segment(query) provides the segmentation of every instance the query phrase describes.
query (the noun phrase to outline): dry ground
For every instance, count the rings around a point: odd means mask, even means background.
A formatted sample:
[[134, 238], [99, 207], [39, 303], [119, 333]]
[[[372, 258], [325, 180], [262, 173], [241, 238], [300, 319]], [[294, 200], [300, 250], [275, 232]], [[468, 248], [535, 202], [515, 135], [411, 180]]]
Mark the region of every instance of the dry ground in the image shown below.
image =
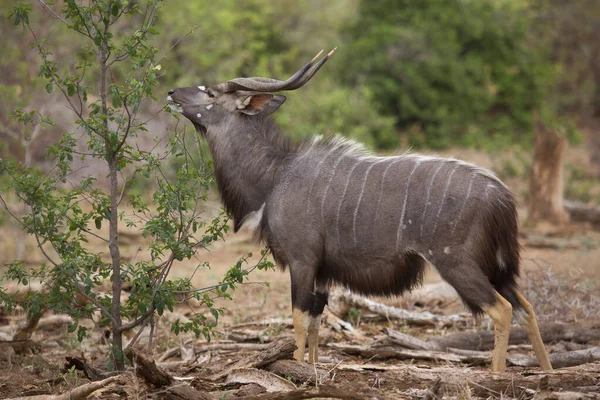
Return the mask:
[[[284, 343], [292, 337], [289, 275], [276, 271], [257, 271], [250, 276], [254, 284], [242, 285], [236, 292], [233, 301], [222, 300], [219, 305], [228, 308], [214, 340], [209, 344], [190, 335], [176, 336], [168, 331], [167, 317], [158, 323], [151, 355], [172, 375], [202, 392], [213, 392], [208, 398], [286, 398], [265, 396], [263, 386], [248, 383], [256, 379], [283, 396], [287, 384], [306, 389], [305, 394], [321, 385], [324, 395], [329, 384], [344, 390], [339, 398], [424, 398], [432, 388], [449, 398], [598, 398], [600, 391], [600, 361], [560, 369], [550, 374], [541, 373], [536, 367], [509, 366], [506, 374], [490, 375], [485, 355], [470, 361], [406, 356], [398, 346], [384, 354], [379, 349], [391, 346], [383, 328], [400, 331], [425, 340], [433, 340], [453, 333], [484, 331], [491, 327], [486, 317], [477, 322], [465, 315], [453, 324], [413, 325], [401, 320], [383, 317], [353, 304], [347, 304], [345, 317], [356, 330], [355, 334], [334, 329], [337, 318], [331, 313], [323, 325], [320, 344], [321, 364], [309, 368], [269, 363], [255, 367], [247, 357], [258, 360], [272, 346]], [[559, 323], [600, 329], [600, 234], [580, 225], [557, 230], [551, 227], [522, 228], [523, 259], [522, 288], [536, 308], [541, 323]], [[80, 343], [67, 334], [65, 320], [55, 320], [34, 334], [33, 340], [41, 346], [39, 354], [16, 355], [0, 342], [0, 398], [61, 393], [90, 381], [82, 371], [65, 370], [65, 356], [80, 357], [104, 371], [106, 349], [97, 335]], [[248, 252], [259, 254], [259, 249], [247, 230], [214, 245], [202, 255], [202, 260], [210, 263], [211, 269], [194, 273], [194, 285], [202, 287], [216, 283], [227, 269]], [[148, 385], [131, 372], [120, 378], [120, 383], [96, 394], [96, 398], [168, 398], [164, 390]], [[455, 315], [463, 312], [462, 304], [454, 298], [433, 302], [409, 298], [398, 299], [374, 299], [389, 306], [398, 306], [410, 311], [429, 311], [439, 315]], [[499, 171], [508, 156], [493, 158], [470, 152], [457, 152], [457, 156]], [[548, 345], [551, 353], [600, 346], [598, 338], [581, 343], [574, 340], [562, 340]], [[0, 243], [1, 261], [9, 261], [19, 235], [4, 226]], [[0, 314], [0, 340], [7, 340], [22, 316]], [[132, 230], [122, 238], [123, 257], [132, 256], [142, 239]], [[180, 263], [172, 273], [174, 277], [191, 276], [196, 269], [196, 263]], [[506, 177], [512, 189], [518, 194], [525, 190], [523, 179], [518, 175]], [[42, 261], [32, 242], [27, 242], [28, 262], [34, 265]], [[530, 345], [511, 345], [511, 356], [531, 355]], [[351, 344], [379, 350], [374, 353], [362, 353], [338, 346]], [[252, 378], [266, 369], [276, 370], [285, 380], [278, 383], [270, 374]], [[425, 284], [440, 282], [437, 273], [430, 269], [425, 276]], [[185, 317], [190, 309], [183, 305], [176, 309], [176, 315]], [[236, 362], [245, 368], [226, 373]], [[582, 157], [573, 151], [568, 157], [578, 161]], [[212, 203], [207, 213], [214, 213], [219, 206]], [[145, 352], [145, 338], [140, 341], [140, 351]], [[577, 391], [576, 397], [567, 397], [569, 391]], [[442, 379], [436, 387], [436, 378]]]

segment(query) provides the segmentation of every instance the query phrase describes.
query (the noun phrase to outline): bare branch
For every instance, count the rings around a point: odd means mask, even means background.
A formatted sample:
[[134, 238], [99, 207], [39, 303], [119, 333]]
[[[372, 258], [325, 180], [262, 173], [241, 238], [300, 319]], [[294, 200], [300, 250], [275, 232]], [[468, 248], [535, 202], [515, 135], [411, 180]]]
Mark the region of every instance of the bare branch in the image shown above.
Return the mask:
[[169, 47], [163, 55], [159, 57], [156, 63], [158, 63], [164, 59], [175, 47], [179, 45], [179, 43], [189, 36], [190, 35], [197, 29], [202, 25], [198, 24], [190, 29], [186, 34], [182, 36], [174, 42], [172, 46]]
[[42, 0], [38, 0], [38, 1], [42, 6], [47, 13], [51, 15], [55, 18], [59, 20], [64, 24], [67, 26], [69, 26], [68, 22], [65, 20], [52, 9], [46, 2]]
[[153, 304], [151, 304], [147, 311], [144, 313], [139, 317], [133, 321], [129, 322], [130, 323], [120, 325], [117, 329], [117, 332], [121, 332], [134, 328], [147, 319], [153, 314], [155, 310]]

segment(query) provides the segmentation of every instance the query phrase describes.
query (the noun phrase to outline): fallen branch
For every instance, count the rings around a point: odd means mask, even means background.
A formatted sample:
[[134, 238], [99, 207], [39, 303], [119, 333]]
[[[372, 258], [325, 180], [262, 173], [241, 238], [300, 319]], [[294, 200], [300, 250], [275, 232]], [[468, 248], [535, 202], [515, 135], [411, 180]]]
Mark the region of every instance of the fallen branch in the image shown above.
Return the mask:
[[537, 400], [569, 400], [598, 399], [597, 395], [593, 395], [585, 396], [582, 392], [567, 391], [569, 392], [561, 391], [552, 392], [544, 391], [532, 391], [533, 394], [535, 394], [534, 399]]
[[257, 341], [261, 343], [270, 342], [274, 339], [267, 334], [265, 330], [236, 329], [230, 332], [227, 338], [236, 342], [244, 342]]
[[[455, 341], [457, 335], [469, 339], [465, 342], [470, 345], [476, 343], [471, 334], [459, 333], [444, 342], [444, 337], [426, 342], [414, 337], [385, 327], [384, 331], [388, 336], [388, 341], [404, 348], [418, 351], [413, 353], [402, 350], [393, 350], [386, 347], [381, 348], [375, 347], [365, 349], [357, 347], [346, 350], [352, 353], [357, 354], [374, 356], [378, 358], [385, 358], [389, 357], [402, 358], [411, 355], [416, 359], [426, 360], [435, 355], [435, 359], [440, 360], [455, 362], [455, 357], [446, 358], [439, 354], [448, 354], [436, 352], [434, 350], [445, 351], [461, 357], [460, 362], [475, 363], [473, 362], [489, 363], [492, 354], [488, 351], [479, 351], [462, 348], [444, 347], [449, 343]], [[554, 368], [560, 368], [568, 366], [573, 366], [600, 360], [600, 346], [591, 348], [574, 351], [554, 353], [550, 355], [551, 362]], [[514, 366], [535, 367], [539, 366], [536, 357], [512, 356], [508, 355], [508, 362]], [[491, 345], [493, 349], [493, 334], [486, 332], [476, 333], [479, 347], [486, 341], [481, 337], [491, 334]], [[559, 332], [566, 333], [562, 328], [554, 327], [546, 331], [546, 339], [549, 335], [548, 331], [557, 334]], [[522, 339], [520, 335], [515, 334], [511, 341]], [[511, 331], [511, 338], [514, 332]]]
[[[586, 343], [593, 340], [600, 340], [600, 322], [590, 323], [589, 321], [577, 324], [560, 324], [556, 323], [544, 324], [539, 325], [542, 338], [545, 343], [557, 342], [562, 340], [580, 343]], [[442, 351], [448, 348], [454, 348], [472, 350], [489, 350], [493, 349], [494, 341], [494, 335], [493, 331], [483, 331], [481, 332], [467, 332], [452, 334], [432, 339], [428, 341], [436, 350]], [[518, 344], [529, 343], [525, 330], [521, 327], [513, 326], [510, 331], [509, 344], [513, 345]]]
[[261, 351], [270, 348], [273, 344], [251, 343], [215, 343], [211, 344], [203, 344], [199, 346], [194, 348], [196, 354], [209, 351], [231, 351], [248, 350]]
[[384, 328], [384, 332], [389, 338], [391, 342], [400, 346], [408, 349], [421, 350], [436, 350], [436, 346], [424, 341], [410, 335], [399, 332], [389, 328]]
[[119, 376], [113, 376], [101, 381], [91, 382], [78, 387], [60, 395], [42, 395], [30, 396], [7, 399], [5, 400], [84, 400], [91, 394], [97, 390], [104, 388], [119, 379]]
[[213, 373], [210, 378], [212, 380], [216, 380], [224, 378], [234, 370], [248, 368], [259, 368], [280, 359], [291, 358], [292, 354], [295, 349], [295, 343], [293, 339], [287, 339], [269, 344], [267, 349], [257, 354], [253, 354], [245, 357], [239, 360], [233, 364], [225, 368], [219, 372]]
[[296, 390], [296, 386], [289, 381], [273, 373], [255, 368], [246, 368], [232, 371], [227, 377], [226, 383], [234, 383], [247, 384], [252, 383], [257, 384], [265, 388], [267, 392], [275, 392]]
[[190, 361], [178, 360], [180, 361], [169, 361], [157, 363], [156, 364], [158, 368], [163, 370], [166, 371], [178, 370], [183, 367], [188, 367], [193, 363]]
[[216, 399], [208, 393], [201, 392], [197, 390], [186, 384], [180, 384], [168, 387], [158, 393], [154, 393], [155, 395], [159, 395], [158, 398], [166, 400], [212, 400]]
[[236, 325], [231, 328], [236, 329], [244, 327], [253, 326], [265, 326], [280, 325], [284, 325], [289, 327], [293, 326], [293, 322], [291, 318], [273, 318], [259, 321], [245, 323]]
[[254, 383], [249, 383], [251, 384], [246, 384], [236, 389], [231, 389], [219, 391], [213, 394], [213, 400], [229, 399], [250, 398], [254, 398], [261, 394], [267, 393], [266, 389], [262, 386]]
[[312, 384], [316, 383], [320, 384], [329, 379], [330, 373], [330, 369], [323, 368], [321, 365], [314, 365], [293, 360], [278, 360], [264, 367], [269, 371], [283, 377], [291, 377], [299, 384], [306, 384], [304, 383]]
[[371, 312], [386, 318], [397, 319], [409, 324], [424, 326], [440, 326], [450, 325], [465, 319], [463, 315], [438, 315], [427, 312], [412, 312], [382, 304], [366, 298], [362, 296], [354, 294], [349, 291], [340, 292], [335, 301], [342, 301], [360, 307], [364, 308]]
[[99, 381], [107, 378], [104, 372], [99, 370], [86, 362], [84, 359], [76, 357], [67, 356], [66, 359], [67, 363], [63, 366], [63, 372], [67, 371], [74, 367], [78, 370], [83, 371], [85, 375], [89, 380], [94, 381]]
[[162, 370], [163, 369], [158, 368], [154, 361], [148, 359], [131, 347], [125, 350], [125, 354], [134, 365], [135, 369], [135, 374], [142, 378], [144, 381], [157, 387], [167, 386], [173, 383], [173, 377]]
[[378, 347], [370, 346], [354, 345], [331, 343], [328, 346], [350, 355], [357, 355], [364, 358], [375, 359], [383, 359], [394, 358], [402, 360], [417, 360], [458, 363], [487, 363], [491, 362], [491, 354], [479, 355], [464, 355], [434, 351], [400, 349], [396, 347], [388, 346], [382, 346]]
[[344, 385], [344, 387], [331, 385], [324, 385], [316, 388], [302, 389], [286, 392], [269, 393], [256, 396], [239, 398], [241, 399], [268, 400], [297, 400], [319, 398], [333, 398], [343, 400], [362, 400], [371, 398], [375, 399], [388, 399], [389, 397], [374, 389], [361, 387], [349, 387], [349, 385]]
[[[600, 347], [591, 347], [591, 348], [580, 350], [555, 353], [549, 354], [549, 358], [553, 368], [560, 368], [574, 366], [597, 361], [600, 361]], [[535, 367], [539, 366], [538, 362], [536, 357], [521, 357], [517, 358], [513, 357], [509, 357], [509, 360], [513, 365], [525, 367]]]
[[573, 201], [569, 201], [565, 200], [563, 204], [565, 209], [569, 215], [571, 221], [580, 222], [587, 222], [592, 224], [596, 228], [600, 228], [600, 208], [587, 205], [588, 204]]
[[156, 359], [156, 362], [163, 362], [170, 358], [175, 356], [180, 355], [181, 349], [181, 347], [175, 347], [167, 350], [160, 356]]
[[444, 281], [426, 284], [420, 287], [418, 287], [402, 296], [401, 301], [402, 304], [413, 304], [428, 307], [433, 307], [460, 301], [460, 299], [455, 289], [451, 285]]

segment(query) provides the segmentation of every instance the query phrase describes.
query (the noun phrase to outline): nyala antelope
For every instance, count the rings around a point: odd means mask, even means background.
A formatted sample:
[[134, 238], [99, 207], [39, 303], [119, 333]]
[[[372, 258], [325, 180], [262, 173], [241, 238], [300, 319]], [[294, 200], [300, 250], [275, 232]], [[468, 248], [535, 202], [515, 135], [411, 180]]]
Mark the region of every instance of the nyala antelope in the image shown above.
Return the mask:
[[542, 341], [532, 307], [518, 290], [516, 282], [520, 263], [516, 204], [511, 192], [492, 172], [458, 160], [413, 154], [385, 157], [371, 155], [355, 142], [337, 137], [326, 139], [316, 138], [296, 145], [281, 135], [271, 116], [287, 99], [277, 92], [298, 89], [308, 82], [332, 55], [332, 51], [319, 60], [321, 52], [286, 81], [260, 77], [239, 78], [211, 86], [197, 86], [172, 89], [167, 96], [170, 107], [184, 115], [206, 139], [213, 157], [216, 179], [224, 206], [233, 215], [235, 232], [249, 219], [254, 219], [259, 237], [267, 244], [279, 266], [290, 271], [292, 306], [296, 348], [293, 358], [303, 362], [308, 336], [308, 362], [318, 362], [318, 330], [330, 287], [339, 284], [364, 295], [399, 295], [420, 283], [426, 263], [433, 265], [444, 280], [454, 287], [467, 307], [475, 314], [488, 313], [494, 324], [495, 340], [492, 371], [504, 372], [511, 319], [514, 314], [524, 326], [542, 369], [552, 369]]

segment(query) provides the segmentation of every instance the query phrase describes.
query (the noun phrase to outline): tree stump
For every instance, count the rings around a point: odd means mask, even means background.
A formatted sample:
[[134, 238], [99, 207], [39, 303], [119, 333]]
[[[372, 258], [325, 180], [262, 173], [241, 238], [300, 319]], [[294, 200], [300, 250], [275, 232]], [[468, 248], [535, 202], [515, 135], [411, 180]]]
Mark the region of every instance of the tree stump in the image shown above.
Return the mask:
[[564, 208], [563, 199], [564, 186], [563, 167], [563, 158], [567, 145], [566, 139], [553, 129], [548, 129], [538, 116], [534, 116], [534, 157], [529, 182], [528, 211], [528, 222], [535, 224], [541, 221], [549, 222], [555, 224], [562, 224], [569, 221], [569, 217]]

